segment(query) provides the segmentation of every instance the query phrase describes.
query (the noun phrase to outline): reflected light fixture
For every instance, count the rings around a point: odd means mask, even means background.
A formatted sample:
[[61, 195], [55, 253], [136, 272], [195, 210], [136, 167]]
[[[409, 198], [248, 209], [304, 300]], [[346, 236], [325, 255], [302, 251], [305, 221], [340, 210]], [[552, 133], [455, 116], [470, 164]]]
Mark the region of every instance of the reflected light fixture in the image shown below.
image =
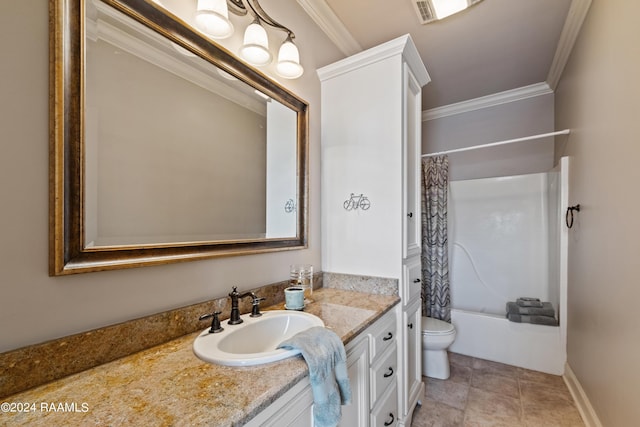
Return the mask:
[[226, 0], [198, 0], [197, 5], [196, 18], [196, 24], [200, 30], [215, 39], [223, 39], [232, 35], [234, 30], [233, 26], [228, 17], [228, 9]]
[[239, 16], [250, 14], [253, 18], [252, 23], [245, 29], [243, 43], [239, 51], [240, 56], [251, 65], [258, 66], [264, 66], [271, 63], [273, 56], [269, 48], [268, 36], [265, 26], [271, 27], [288, 34], [279, 49], [276, 70], [277, 74], [284, 78], [293, 79], [300, 77], [305, 72], [300, 62], [298, 47], [294, 43], [295, 35], [291, 30], [274, 20], [266, 13], [257, 0], [198, 0], [195, 20], [197, 28], [207, 35], [215, 39], [229, 38], [233, 33], [234, 29], [229, 17], [229, 11]]
[[413, 5], [416, 12], [421, 23], [424, 24], [440, 20], [466, 9], [483, 0], [410, 0]]

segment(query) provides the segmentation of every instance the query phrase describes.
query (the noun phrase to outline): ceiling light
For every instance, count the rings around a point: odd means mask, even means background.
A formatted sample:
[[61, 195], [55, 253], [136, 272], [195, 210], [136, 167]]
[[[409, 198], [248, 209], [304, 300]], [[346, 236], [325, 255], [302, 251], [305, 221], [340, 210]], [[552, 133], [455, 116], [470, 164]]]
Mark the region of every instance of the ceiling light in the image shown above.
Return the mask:
[[431, 0], [435, 10], [435, 14], [438, 19], [442, 19], [446, 17], [461, 11], [467, 8], [468, 6], [467, 0]]
[[483, 0], [410, 0], [414, 7], [414, 9], [418, 16], [420, 23], [424, 24], [440, 20], [463, 10]]

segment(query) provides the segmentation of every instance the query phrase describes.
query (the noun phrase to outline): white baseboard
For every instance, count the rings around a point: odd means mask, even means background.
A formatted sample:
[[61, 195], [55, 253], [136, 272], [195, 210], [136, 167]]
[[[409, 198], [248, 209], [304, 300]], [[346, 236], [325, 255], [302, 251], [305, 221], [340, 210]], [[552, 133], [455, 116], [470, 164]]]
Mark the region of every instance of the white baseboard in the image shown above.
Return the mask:
[[573, 398], [579, 412], [584, 422], [586, 427], [603, 427], [597, 415], [580, 383], [568, 363], [565, 366], [565, 371], [563, 378]]

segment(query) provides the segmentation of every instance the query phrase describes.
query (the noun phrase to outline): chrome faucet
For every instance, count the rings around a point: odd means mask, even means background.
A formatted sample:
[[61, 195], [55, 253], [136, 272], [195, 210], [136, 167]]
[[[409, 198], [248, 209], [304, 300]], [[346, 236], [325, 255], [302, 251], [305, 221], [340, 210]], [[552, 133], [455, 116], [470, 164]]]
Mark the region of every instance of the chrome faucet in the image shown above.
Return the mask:
[[252, 317], [257, 317], [261, 315], [258, 308], [257, 309], [259, 303], [262, 299], [258, 298], [253, 292], [246, 292], [240, 295], [237, 291], [237, 287], [234, 286], [232, 292], [228, 294], [231, 299], [231, 310], [229, 319], [228, 324], [233, 325], [239, 324], [244, 321], [240, 318], [239, 304], [239, 300], [248, 296], [251, 296], [253, 305]]

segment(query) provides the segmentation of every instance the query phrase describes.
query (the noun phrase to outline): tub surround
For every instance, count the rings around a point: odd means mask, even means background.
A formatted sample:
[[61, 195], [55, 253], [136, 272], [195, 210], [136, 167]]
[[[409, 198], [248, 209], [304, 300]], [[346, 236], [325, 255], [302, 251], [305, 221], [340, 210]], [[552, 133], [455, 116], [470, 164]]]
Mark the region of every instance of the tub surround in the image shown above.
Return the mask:
[[[202, 330], [207, 326], [207, 322], [198, 320], [200, 315], [214, 311], [221, 311], [221, 320], [225, 320], [229, 317], [230, 307], [230, 299], [226, 296], [171, 310], [145, 317], [21, 348], [0, 354], [0, 397], [11, 395], [100, 365], [167, 342], [190, 333]], [[267, 307], [284, 302], [284, 290], [288, 285], [288, 281], [283, 281], [251, 290], [259, 296], [267, 299], [261, 303], [262, 307]], [[251, 301], [242, 300], [239, 307], [242, 314], [251, 312]], [[322, 288], [323, 276], [320, 272], [314, 275], [314, 287]]]
[[[0, 423], [14, 423], [18, 425], [59, 425], [66, 424], [89, 425], [132, 425], [145, 424], [231, 426], [242, 425], [265, 408], [308, 374], [307, 366], [301, 356], [262, 366], [237, 368], [215, 365], [201, 361], [193, 354], [192, 345], [198, 331], [109, 363], [3, 399], [9, 402], [36, 402], [36, 412], [0, 413]], [[338, 334], [346, 344], [400, 301], [397, 296], [376, 295], [333, 289], [319, 289], [314, 294], [314, 301], [305, 310], [320, 317], [328, 327]], [[71, 412], [41, 411], [41, 402], [74, 404], [77, 409]], [[280, 303], [264, 309], [282, 309], [284, 304]], [[207, 325], [199, 325], [201, 331]]]

